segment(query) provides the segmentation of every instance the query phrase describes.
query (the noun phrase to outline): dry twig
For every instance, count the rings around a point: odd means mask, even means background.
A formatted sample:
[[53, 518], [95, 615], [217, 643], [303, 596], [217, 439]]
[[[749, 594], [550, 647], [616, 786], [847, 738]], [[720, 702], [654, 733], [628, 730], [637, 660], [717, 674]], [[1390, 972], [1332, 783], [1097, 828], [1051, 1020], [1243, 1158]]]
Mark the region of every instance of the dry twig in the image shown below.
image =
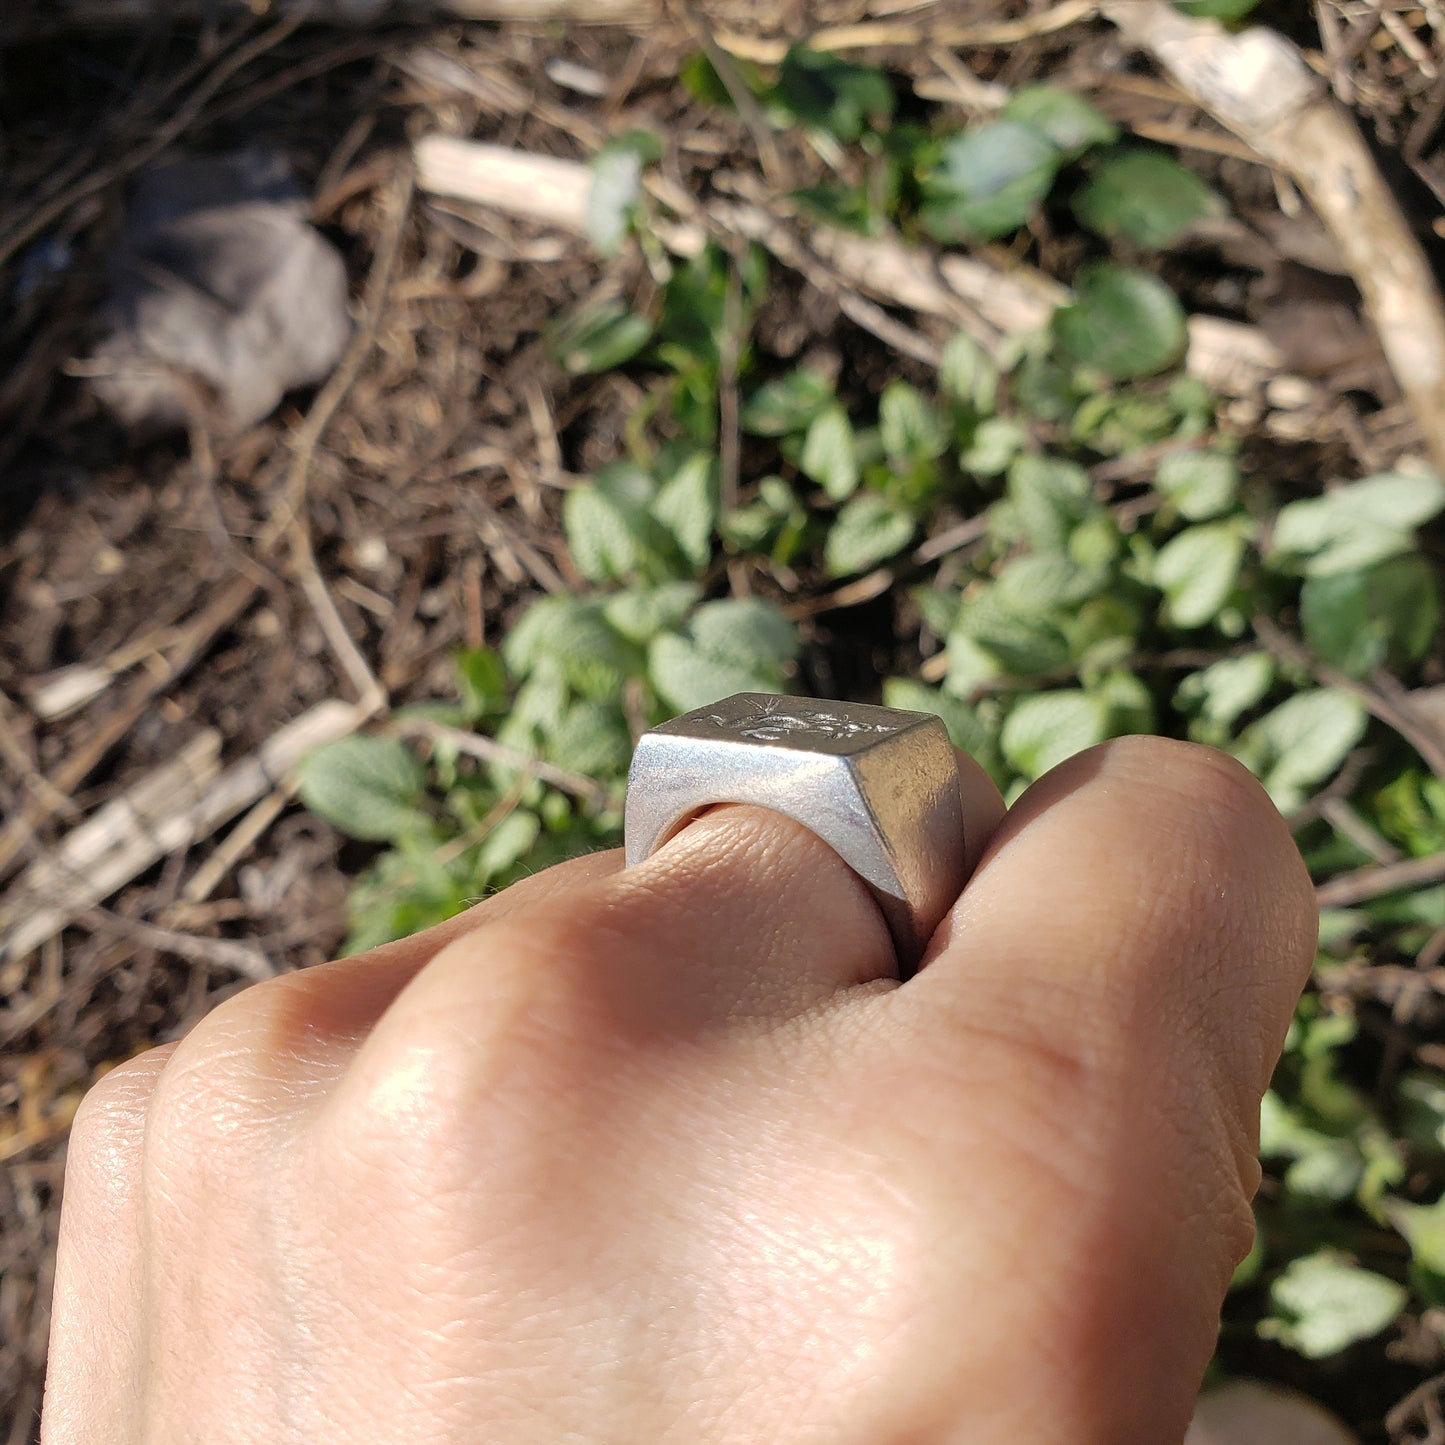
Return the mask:
[[1321, 908], [1344, 908], [1395, 892], [1416, 888], [1445, 880], [1445, 852], [1383, 865], [1371, 865], [1335, 877], [1316, 889], [1317, 902]]
[[204, 838], [276, 786], [308, 751], [354, 730], [368, 715], [363, 707], [332, 700], [321, 703], [282, 728], [257, 750], [222, 772], [219, 763], [221, 736], [212, 728], [199, 733], [172, 761], [152, 771], [67, 834], [59, 845], [27, 868], [0, 898], [0, 958], [22, 958], [61, 930], [79, 914], [96, 905], [165, 856]]
[[593, 779], [571, 772], [512, 748], [489, 737], [423, 718], [408, 718], [394, 723], [392, 729], [398, 736], [423, 739], [453, 747], [459, 752], [502, 767], [515, 769], [524, 774], [535, 776], [565, 792], [589, 802], [596, 802], [605, 797], [605, 789]]

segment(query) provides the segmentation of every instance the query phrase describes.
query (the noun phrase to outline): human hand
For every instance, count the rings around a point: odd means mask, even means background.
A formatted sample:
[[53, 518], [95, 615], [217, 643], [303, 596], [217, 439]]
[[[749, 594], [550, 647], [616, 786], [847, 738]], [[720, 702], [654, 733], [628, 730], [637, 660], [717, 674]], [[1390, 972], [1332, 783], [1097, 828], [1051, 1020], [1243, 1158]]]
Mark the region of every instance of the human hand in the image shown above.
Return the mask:
[[1160, 1445], [1183, 1437], [1230, 1276], [1251, 1240], [1257, 1110], [1313, 954], [1314, 894], [1286, 827], [1251, 777], [1225, 757], [1186, 744], [1128, 738], [1082, 753], [1033, 786], [1008, 813], [976, 764], [960, 761], [973, 875], [916, 977], [898, 985], [882, 916], [858, 879], [813, 835], [782, 816], [735, 805], [710, 811], [636, 869], [600, 854], [541, 873], [438, 929], [361, 957], [282, 976], [224, 1002], [186, 1038], [115, 1069], [88, 1094], [75, 1124], [66, 1183], [44, 1427], [45, 1445], [619, 1442]]

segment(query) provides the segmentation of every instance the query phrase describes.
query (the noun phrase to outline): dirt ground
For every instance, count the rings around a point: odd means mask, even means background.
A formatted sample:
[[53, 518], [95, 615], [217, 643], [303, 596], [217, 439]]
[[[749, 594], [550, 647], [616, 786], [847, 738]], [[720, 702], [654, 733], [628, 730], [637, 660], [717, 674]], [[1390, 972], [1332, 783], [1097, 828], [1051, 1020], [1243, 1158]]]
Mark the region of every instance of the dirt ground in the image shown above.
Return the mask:
[[[566, 376], [550, 362], [539, 334], [552, 317], [604, 286], [629, 296], [649, 283], [638, 259], [599, 262], [585, 242], [410, 190], [407, 143], [435, 130], [582, 160], [593, 138], [641, 124], [671, 139], [663, 165], [680, 186], [704, 194], [751, 142], [737, 118], [693, 104], [675, 83], [680, 60], [696, 46], [684, 32], [459, 25], [350, 32], [253, 21], [14, 40], [0, 55], [0, 867], [8, 876], [55, 845], [76, 821], [212, 734], [222, 767], [244, 761], [308, 708], [358, 694], [307, 589], [319, 582], [393, 705], [450, 691], [454, 649], [497, 639], [527, 598], [577, 585], [556, 526], [563, 486], [613, 456], [637, 396], [628, 380]], [[183, 1032], [219, 1000], [261, 975], [326, 959], [343, 937], [345, 881], [366, 856], [270, 787], [194, 846], [173, 850], [28, 956], [0, 960], [0, 1441], [21, 1445], [35, 1438], [66, 1127], [81, 1094], [105, 1067]], [[86, 354], [128, 179], [153, 156], [258, 144], [282, 149], [315, 199], [313, 219], [344, 253], [358, 317], [346, 385], [291, 397], [274, 416], [234, 437], [199, 422], [190, 436], [138, 444], [101, 416], [73, 362]], [[1012, 84], [1037, 77], [1100, 92], [1101, 104], [1201, 143], [1190, 156], [1273, 241], [1245, 259], [1222, 243], [1172, 276], [1190, 303], [1317, 341], [1321, 316], [1341, 333], [1332, 366], [1356, 368], [1329, 415], [1298, 438], [1261, 437], [1275, 461], [1306, 479], [1332, 466], [1379, 466], [1415, 443], [1337, 259], [1268, 172], [1238, 157], [1210, 124], [1151, 85], [1102, 26], [1088, 24], [968, 56], [978, 75]], [[1445, 183], [1434, 149], [1445, 85], [1360, 4], [1321, 3], [1337, 53], [1336, 80], [1372, 126], [1392, 177], [1433, 216]], [[820, 345], [848, 358], [860, 381], [898, 364], [886, 347], [795, 276], [778, 276], [762, 339], [779, 360]], [[897, 646], [891, 613], [871, 605], [817, 612], [807, 624], [807, 672], [820, 693], [860, 693]], [[1322, 32], [1302, 8], [1264, 17], [1316, 48]], [[885, 52], [875, 57], [916, 78], [937, 73], [927, 54]], [[1379, 1362], [1384, 1406], [1409, 1388], [1409, 1365]], [[286, 510], [300, 502], [315, 568], [297, 553]], [[558, 60], [604, 78], [601, 96], [579, 93]], [[1069, 238], [1046, 239], [1045, 267], [1067, 270]]]

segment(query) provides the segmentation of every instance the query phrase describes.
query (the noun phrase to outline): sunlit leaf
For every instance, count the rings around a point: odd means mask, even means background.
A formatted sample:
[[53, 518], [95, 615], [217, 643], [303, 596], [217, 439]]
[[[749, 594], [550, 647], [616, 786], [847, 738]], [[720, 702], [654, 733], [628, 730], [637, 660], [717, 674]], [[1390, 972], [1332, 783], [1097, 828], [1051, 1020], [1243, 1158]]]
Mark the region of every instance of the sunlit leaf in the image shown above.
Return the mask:
[[1098, 110], [1075, 93], [1048, 85], [1030, 85], [1016, 90], [999, 112], [1001, 118], [1021, 123], [1037, 131], [1066, 156], [1074, 158], [1093, 146], [1114, 143], [1118, 138], [1118, 128]]
[[946, 142], [937, 166], [921, 178], [925, 202], [919, 220], [933, 238], [944, 241], [992, 239], [1020, 228], [1051, 189], [1064, 154], [1034, 128], [1016, 121], [1000, 120], [971, 129]]
[[1259, 1332], [1312, 1359], [1327, 1358], [1387, 1328], [1400, 1314], [1408, 1298], [1406, 1290], [1397, 1282], [1363, 1268], [1338, 1251], [1326, 1249], [1293, 1261], [1270, 1286], [1271, 1316], [1260, 1323]]
[[1321, 496], [1292, 502], [1279, 509], [1272, 529], [1272, 551], [1276, 557], [1297, 562], [1308, 576], [1361, 569], [1411, 549], [1414, 530], [1445, 508], [1445, 484], [1431, 474], [1389, 472], [1334, 489]]
[[1025, 777], [1036, 779], [1067, 758], [1104, 740], [1108, 735], [1108, 707], [1101, 699], [1078, 690], [1057, 690], [1023, 697], [1016, 703], [1003, 724], [1000, 741], [1004, 757]]
[[1428, 653], [1440, 622], [1440, 601], [1433, 569], [1422, 556], [1409, 555], [1362, 570], [1311, 576], [1305, 579], [1300, 598], [1300, 617], [1306, 641], [1321, 659], [1355, 676], [1364, 676], [1379, 666], [1403, 666], [1420, 660]]
[[1165, 284], [1147, 272], [1106, 263], [1087, 268], [1077, 281], [1075, 303], [1058, 310], [1053, 319], [1053, 334], [1062, 351], [1080, 365], [1088, 366], [1118, 380], [1129, 380], [1154, 374], [1176, 363], [1183, 355], [1187, 341], [1186, 317], [1177, 299]]
[[1311, 790], [1333, 774], [1363, 736], [1367, 717], [1362, 701], [1354, 694], [1341, 689], [1327, 688], [1297, 692], [1248, 727], [1241, 736], [1236, 751], [1241, 760], [1254, 770], [1281, 811], [1289, 814], [1303, 804]]
[[809, 424], [799, 461], [800, 470], [809, 478], [820, 485], [830, 498], [839, 501], [846, 500], [856, 489], [860, 478], [854, 430], [846, 412], [841, 405], [834, 404], [818, 414]]
[[1169, 245], [1196, 222], [1222, 213], [1223, 205], [1216, 193], [1190, 170], [1165, 152], [1129, 147], [1098, 158], [1088, 182], [1073, 196], [1073, 209], [1082, 224], [1108, 239], [1123, 235], [1142, 247], [1155, 250]]
[[1233, 457], [1222, 452], [1206, 450], [1189, 450], [1170, 453], [1160, 460], [1156, 475], [1156, 486], [1182, 516], [1191, 521], [1206, 520], [1228, 510], [1234, 503], [1238, 485], [1238, 467]]
[[828, 532], [825, 544], [825, 559], [830, 573], [836, 577], [865, 571], [893, 556], [909, 544], [916, 528], [914, 516], [872, 493], [855, 497], [844, 505]]
[[1245, 552], [1245, 534], [1234, 522], [1200, 524], [1177, 535], [1161, 548], [1154, 561], [1153, 581], [1166, 596], [1169, 620], [1180, 627], [1199, 627], [1215, 618], [1236, 585]]
[[741, 409], [740, 424], [745, 431], [760, 436], [776, 436], [802, 431], [834, 400], [833, 385], [817, 372], [801, 369], [789, 372], [763, 385], [748, 398]]
[[426, 774], [411, 748], [399, 739], [359, 733], [328, 743], [306, 755], [298, 766], [299, 795], [307, 807], [347, 835], [364, 841], [391, 842], [426, 826], [426, 816], [419, 808], [425, 792]]
[[614, 298], [591, 303], [554, 324], [546, 333], [552, 355], [564, 369], [575, 374], [594, 373], [614, 369], [637, 354], [651, 338], [653, 326], [646, 317], [633, 312], [622, 302]]

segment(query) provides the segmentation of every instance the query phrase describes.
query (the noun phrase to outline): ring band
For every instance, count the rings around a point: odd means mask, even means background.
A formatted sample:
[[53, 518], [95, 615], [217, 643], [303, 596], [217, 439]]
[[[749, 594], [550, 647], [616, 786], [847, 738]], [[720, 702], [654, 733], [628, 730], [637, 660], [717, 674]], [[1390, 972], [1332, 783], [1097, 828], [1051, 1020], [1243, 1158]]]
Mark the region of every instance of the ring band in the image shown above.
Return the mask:
[[964, 820], [956, 757], [942, 721], [933, 715], [854, 703], [743, 693], [678, 717], [642, 735], [630, 769], [624, 819], [626, 864], [641, 863], [706, 807], [727, 802], [755, 804], [791, 817], [826, 842], [867, 885], [884, 913], [904, 974], [915, 968], [932, 934], [958, 896], [964, 882]]

